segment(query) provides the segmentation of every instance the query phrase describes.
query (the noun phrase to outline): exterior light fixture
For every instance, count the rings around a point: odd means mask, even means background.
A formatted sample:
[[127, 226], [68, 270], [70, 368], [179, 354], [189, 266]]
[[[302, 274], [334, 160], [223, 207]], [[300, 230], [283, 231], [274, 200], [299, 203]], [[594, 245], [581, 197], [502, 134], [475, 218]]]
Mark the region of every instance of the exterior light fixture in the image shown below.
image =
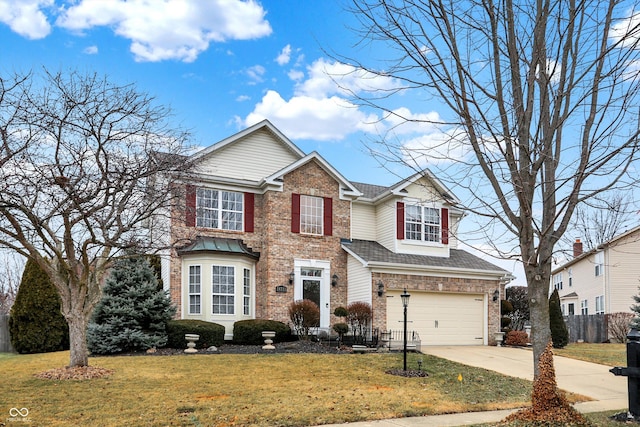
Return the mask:
[[293, 270], [289, 275], [289, 282], [290, 286], [294, 281], [295, 277], [295, 274]]
[[332, 277], [331, 285], [334, 287], [337, 286], [339, 277], [338, 278], [337, 274], [333, 274]]
[[377, 284], [377, 293], [380, 298], [383, 295], [384, 291], [384, 284], [380, 281], [378, 281]]
[[403, 331], [404, 339], [403, 354], [404, 352], [403, 364], [403, 368], [406, 373], [407, 369], [407, 309], [409, 302], [410, 295], [404, 287], [404, 292], [400, 295], [403, 307], [404, 313]]
[[493, 294], [493, 301], [495, 302], [499, 299], [500, 295], [499, 289], [496, 289]]

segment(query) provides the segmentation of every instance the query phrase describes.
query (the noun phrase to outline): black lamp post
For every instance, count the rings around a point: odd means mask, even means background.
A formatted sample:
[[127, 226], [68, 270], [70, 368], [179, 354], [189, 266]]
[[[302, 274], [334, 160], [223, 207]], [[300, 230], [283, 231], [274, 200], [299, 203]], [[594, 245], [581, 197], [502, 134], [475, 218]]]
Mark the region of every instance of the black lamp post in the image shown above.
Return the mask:
[[404, 344], [403, 351], [404, 355], [403, 364], [403, 368], [406, 373], [407, 369], [407, 309], [409, 301], [410, 295], [405, 288], [401, 295], [401, 299], [404, 311]]

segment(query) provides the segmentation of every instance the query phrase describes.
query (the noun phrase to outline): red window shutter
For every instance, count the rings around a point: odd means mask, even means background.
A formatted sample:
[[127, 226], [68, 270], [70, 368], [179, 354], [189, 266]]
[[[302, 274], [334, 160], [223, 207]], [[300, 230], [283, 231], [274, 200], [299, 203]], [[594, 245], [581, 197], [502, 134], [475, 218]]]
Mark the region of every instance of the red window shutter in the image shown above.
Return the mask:
[[254, 232], [254, 207], [255, 199], [254, 193], [244, 193], [244, 232]]
[[441, 211], [441, 215], [442, 237], [442, 244], [449, 244], [449, 210], [446, 208], [442, 208]]
[[399, 240], [403, 240], [405, 235], [405, 204], [402, 202], [397, 202], [396, 217], [396, 222], [397, 234], [396, 238]]
[[325, 197], [324, 200], [324, 236], [332, 236], [332, 217], [333, 219], [332, 210], [332, 198]]
[[292, 200], [291, 213], [292, 211], [291, 220], [291, 231], [294, 233], [300, 233], [300, 194], [292, 193]]
[[186, 213], [185, 220], [186, 226], [195, 227], [196, 223], [196, 187], [191, 185], [186, 185]]

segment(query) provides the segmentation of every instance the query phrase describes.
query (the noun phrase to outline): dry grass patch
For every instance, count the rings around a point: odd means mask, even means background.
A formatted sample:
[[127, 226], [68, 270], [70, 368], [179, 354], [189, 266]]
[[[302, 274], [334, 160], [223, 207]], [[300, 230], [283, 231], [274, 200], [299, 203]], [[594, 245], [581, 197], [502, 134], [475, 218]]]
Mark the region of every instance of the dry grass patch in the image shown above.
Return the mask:
[[554, 354], [560, 356], [572, 358], [589, 362], [610, 366], [626, 366], [626, 345], [622, 344], [604, 343], [600, 344], [588, 343], [572, 343], [561, 349], [554, 349]]
[[456, 412], [514, 408], [528, 404], [531, 391], [530, 382], [424, 355], [411, 354], [408, 361], [414, 370], [418, 358], [423, 359], [423, 367], [430, 375], [426, 378], [408, 378], [385, 374], [386, 370], [402, 366], [402, 354], [338, 355], [312, 354], [155, 356], [90, 358], [90, 364], [114, 371], [111, 377], [86, 381], [62, 381], [35, 379], [34, 374], [68, 363], [68, 351], [37, 355], [21, 355], [0, 359], [0, 369], [5, 378], [0, 385], [0, 423], [12, 407], [27, 408], [33, 425], [62, 426], [74, 425], [119, 426], [139, 425], [144, 426], [299, 426]]

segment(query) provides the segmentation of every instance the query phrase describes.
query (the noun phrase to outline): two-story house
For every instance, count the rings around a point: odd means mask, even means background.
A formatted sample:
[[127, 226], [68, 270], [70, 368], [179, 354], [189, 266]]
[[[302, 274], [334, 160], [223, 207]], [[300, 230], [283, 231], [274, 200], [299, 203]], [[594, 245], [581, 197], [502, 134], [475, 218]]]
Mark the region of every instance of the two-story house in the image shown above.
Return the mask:
[[634, 302], [632, 297], [638, 294], [638, 287], [640, 283], [640, 227], [636, 227], [615, 237], [594, 249], [584, 252], [582, 242], [578, 239], [573, 246], [573, 259], [552, 271], [550, 290], [558, 289], [563, 315], [579, 315], [606, 314], [620, 312], [632, 313], [630, 307]]
[[500, 299], [504, 294], [506, 271], [457, 247], [457, 228], [464, 214], [455, 207], [456, 197], [429, 171], [417, 174], [389, 187], [350, 182], [316, 152], [304, 153], [268, 121], [264, 121], [192, 155], [194, 169], [183, 189], [184, 200], [172, 209], [171, 239], [186, 241], [163, 259], [163, 281], [178, 309], [177, 318], [211, 321], [226, 326], [226, 339], [232, 339], [234, 321], [261, 318], [289, 322], [287, 308], [294, 300], [311, 299], [320, 307], [320, 328], [329, 331], [332, 325], [343, 320], [333, 315], [335, 308], [357, 301], [368, 302], [373, 308], [373, 327], [382, 330], [402, 328], [403, 309], [399, 295], [406, 288], [411, 295], [408, 311], [412, 329], [418, 332], [423, 344], [489, 344], [500, 327]]

